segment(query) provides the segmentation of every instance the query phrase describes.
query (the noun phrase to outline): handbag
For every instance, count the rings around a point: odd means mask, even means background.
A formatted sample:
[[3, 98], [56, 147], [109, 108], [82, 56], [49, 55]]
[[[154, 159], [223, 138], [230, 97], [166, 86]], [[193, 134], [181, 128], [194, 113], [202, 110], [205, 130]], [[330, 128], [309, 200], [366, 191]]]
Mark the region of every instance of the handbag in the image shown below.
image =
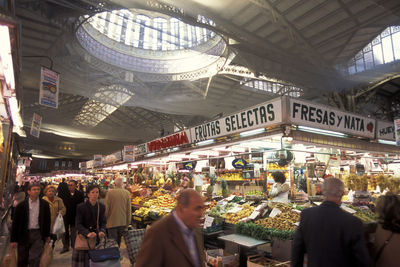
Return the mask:
[[[96, 243], [96, 237], [91, 238], [87, 238], [83, 235], [78, 233], [76, 236], [75, 241], [74, 249], [77, 250], [88, 250], [95, 247]], [[100, 207], [98, 203], [97, 224], [97, 231], [99, 228], [99, 221]]]
[[17, 263], [16, 250], [15, 248], [10, 248], [10, 252], [4, 258], [1, 266], [6, 267], [17, 267]]
[[49, 267], [53, 258], [53, 250], [51, 245], [49, 241], [48, 243], [45, 243], [44, 249], [42, 253], [41, 260], [40, 258], [40, 263], [39, 267]]
[[90, 267], [120, 267], [120, 254], [118, 246], [115, 242], [112, 247], [106, 247], [107, 241], [106, 237], [104, 240], [104, 244], [101, 246], [97, 246], [96, 249], [90, 249], [88, 252], [89, 259], [89, 263]]
[[136, 259], [140, 246], [145, 234], [146, 229], [132, 229], [125, 232], [124, 235], [125, 242], [129, 258], [131, 264], [133, 265]]
[[55, 235], [64, 233], [65, 231], [65, 229], [63, 217], [61, 214], [58, 214], [55, 220], [52, 231], [52, 234], [56, 234]]

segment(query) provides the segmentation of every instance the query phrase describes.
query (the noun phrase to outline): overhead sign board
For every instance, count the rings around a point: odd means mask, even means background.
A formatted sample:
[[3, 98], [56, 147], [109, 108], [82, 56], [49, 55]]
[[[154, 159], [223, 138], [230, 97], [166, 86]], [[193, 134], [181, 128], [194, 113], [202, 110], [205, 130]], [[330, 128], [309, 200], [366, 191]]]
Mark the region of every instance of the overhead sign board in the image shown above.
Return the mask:
[[102, 155], [94, 155], [94, 160], [93, 167], [101, 167], [102, 165]]
[[44, 67], [42, 67], [41, 70], [40, 88], [39, 97], [39, 104], [42, 105], [54, 108], [58, 108], [59, 83], [59, 75], [58, 73]]
[[338, 132], [358, 136], [366, 137], [374, 139], [375, 135], [375, 119], [359, 116], [355, 114], [345, 112], [326, 106], [324, 106], [301, 100], [290, 98], [289, 120], [293, 123], [299, 125], [306, 126]]
[[31, 127], [30, 132], [31, 135], [37, 138], [39, 138], [41, 125], [42, 121], [42, 116], [39, 115], [35, 113], [33, 115]]
[[184, 144], [188, 144], [190, 143], [190, 139], [188, 135], [190, 134], [189, 131], [183, 131], [161, 138], [160, 138], [147, 143], [147, 150], [148, 152], [152, 152], [156, 151], [173, 147], [176, 147]]
[[134, 148], [134, 154], [135, 156], [142, 155], [147, 153], [147, 146], [145, 142], [144, 144], [136, 145]]
[[113, 153], [109, 155], [103, 157], [102, 162], [102, 164], [111, 164], [122, 160], [122, 151], [120, 150], [118, 151]]
[[395, 141], [395, 127], [393, 122], [392, 122], [377, 120], [377, 124], [376, 139], [381, 139], [386, 140]]
[[192, 142], [198, 142], [222, 136], [241, 132], [273, 125], [282, 122], [282, 100], [280, 98], [275, 100], [263, 103], [231, 115], [190, 128], [190, 131]]
[[134, 152], [135, 150], [135, 146], [133, 145], [127, 145], [129, 146], [124, 146], [123, 154], [123, 158], [124, 162], [131, 162], [135, 160]]

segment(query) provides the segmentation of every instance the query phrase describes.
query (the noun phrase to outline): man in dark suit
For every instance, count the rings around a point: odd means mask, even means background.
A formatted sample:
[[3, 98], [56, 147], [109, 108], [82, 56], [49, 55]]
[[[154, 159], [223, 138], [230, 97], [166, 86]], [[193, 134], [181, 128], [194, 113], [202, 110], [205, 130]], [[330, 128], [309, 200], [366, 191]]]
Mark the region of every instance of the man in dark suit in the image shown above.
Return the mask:
[[29, 197], [17, 205], [16, 207], [12, 225], [11, 238], [11, 248], [17, 248], [18, 254], [18, 266], [21, 267], [27, 266], [34, 267], [38, 267], [40, 262], [40, 258], [44, 247], [44, 243], [50, 241], [50, 209], [47, 202], [39, 198], [40, 190], [40, 184], [33, 183], [29, 185], [27, 193], [28, 193]]
[[82, 192], [76, 190], [77, 184], [76, 180], [69, 180], [68, 183], [68, 192], [63, 196], [60, 197], [62, 198], [66, 209], [66, 215], [64, 216], [65, 232], [62, 239], [63, 244], [63, 248], [61, 254], [69, 251], [69, 246], [74, 247], [75, 237], [76, 237], [75, 232], [75, 222], [77, 205], [84, 201], [84, 196]]
[[192, 189], [184, 189], [178, 197], [177, 206], [173, 212], [156, 223], [147, 230], [136, 259], [135, 267], [171, 267], [175, 266], [184, 267], [203, 267], [205, 262], [204, 257], [203, 243], [199, 229], [198, 229], [202, 221], [204, 204], [202, 199], [198, 192]]
[[57, 190], [58, 197], [62, 198], [63, 199], [64, 199], [66, 195], [67, 195], [69, 191], [68, 188], [68, 184], [64, 181], [67, 179], [63, 178], [62, 177], [62, 181], [63, 182], [59, 183]]
[[323, 188], [323, 193], [326, 197], [324, 202], [320, 206], [306, 209], [301, 213], [300, 223], [297, 229], [293, 243], [291, 265], [294, 267], [303, 266], [304, 254], [307, 254], [307, 266], [312, 267], [320, 266], [327, 267], [347, 266], [351, 267], [360, 266], [372, 266], [364, 239], [363, 226], [362, 221], [340, 208], [341, 200], [344, 193], [344, 185], [341, 180], [334, 178], [329, 178], [324, 181]]

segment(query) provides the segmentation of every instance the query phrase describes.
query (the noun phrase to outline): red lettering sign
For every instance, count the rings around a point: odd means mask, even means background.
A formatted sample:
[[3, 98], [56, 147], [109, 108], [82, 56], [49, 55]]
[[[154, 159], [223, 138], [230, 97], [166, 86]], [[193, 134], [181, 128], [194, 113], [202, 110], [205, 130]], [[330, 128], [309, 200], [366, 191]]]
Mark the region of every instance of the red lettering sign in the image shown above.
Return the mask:
[[182, 131], [182, 132], [159, 139], [152, 141], [147, 143], [148, 151], [151, 152], [168, 148], [185, 144], [189, 143], [188, 136], [187, 138], [186, 132]]

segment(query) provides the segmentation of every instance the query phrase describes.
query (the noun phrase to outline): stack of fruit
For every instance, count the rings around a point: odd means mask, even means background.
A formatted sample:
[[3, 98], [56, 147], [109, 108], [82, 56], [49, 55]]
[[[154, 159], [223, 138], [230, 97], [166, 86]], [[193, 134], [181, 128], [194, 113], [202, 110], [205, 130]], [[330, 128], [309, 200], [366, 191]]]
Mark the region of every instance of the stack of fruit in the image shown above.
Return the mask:
[[251, 191], [247, 191], [245, 194], [246, 197], [250, 196], [254, 196], [261, 197], [261, 198], [265, 196], [264, 194], [265, 193], [259, 190], [249, 190]]
[[140, 202], [145, 198], [142, 196], [138, 196], [136, 197], [131, 200], [131, 204], [134, 205], [140, 205]]
[[283, 212], [279, 214], [274, 217], [273, 218], [269, 217], [255, 221], [255, 223], [261, 225], [266, 228], [274, 229], [279, 230], [289, 230], [293, 231], [297, 228], [296, 227], [295, 223], [299, 222], [300, 218], [300, 214], [297, 212], [293, 211], [289, 211], [287, 212]]
[[236, 213], [227, 213], [222, 216], [225, 220], [226, 222], [231, 224], [235, 224], [239, 222], [243, 219], [248, 217], [252, 214], [255, 209], [256, 208], [252, 207], [248, 204], [244, 204], [242, 207], [242, 208], [243, 209]]
[[141, 208], [137, 210], [133, 213], [135, 219], [135, 215], [136, 216], [146, 219], [144, 218], [147, 218], [149, 213], [151, 210], [149, 208], [145, 207], [141, 207]]
[[349, 205], [348, 206], [348, 207], [356, 211], [356, 212], [352, 214], [357, 217], [365, 223], [369, 223], [376, 222], [377, 218], [376, 214], [375, 214], [371, 211], [368, 209], [361, 209], [355, 206]]

